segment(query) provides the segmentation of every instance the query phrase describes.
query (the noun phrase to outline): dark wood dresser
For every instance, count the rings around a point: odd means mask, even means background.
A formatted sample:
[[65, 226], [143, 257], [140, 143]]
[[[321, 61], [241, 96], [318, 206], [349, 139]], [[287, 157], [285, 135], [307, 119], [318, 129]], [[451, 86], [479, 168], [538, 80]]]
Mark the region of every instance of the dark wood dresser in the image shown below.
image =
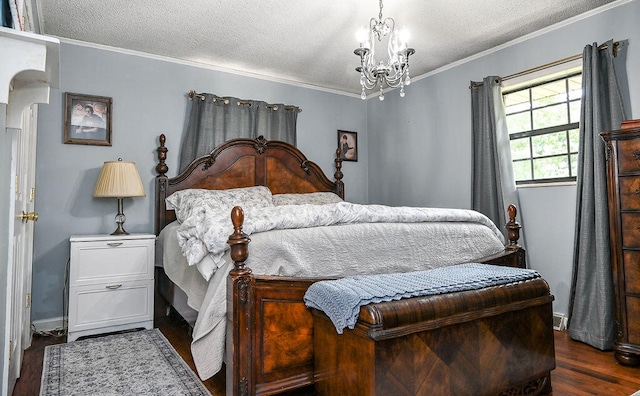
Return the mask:
[[622, 365], [640, 365], [640, 127], [605, 132], [601, 134], [606, 144], [607, 156], [607, 176], [613, 275], [615, 291], [617, 331], [617, 337], [614, 347], [615, 357]]

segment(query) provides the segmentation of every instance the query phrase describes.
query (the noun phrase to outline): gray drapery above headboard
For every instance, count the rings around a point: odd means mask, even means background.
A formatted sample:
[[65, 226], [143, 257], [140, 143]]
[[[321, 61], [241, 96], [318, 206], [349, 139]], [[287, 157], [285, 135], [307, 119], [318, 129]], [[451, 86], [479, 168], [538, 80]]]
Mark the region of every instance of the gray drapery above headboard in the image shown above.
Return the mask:
[[244, 100], [232, 97], [219, 97], [211, 93], [196, 94], [190, 93], [191, 107], [188, 125], [182, 140], [179, 169], [181, 173], [195, 159], [208, 154], [216, 147], [229, 140], [237, 138], [256, 138], [263, 135], [267, 140], [281, 140], [296, 146], [296, 126], [299, 107], [281, 104], [270, 104], [262, 101]]

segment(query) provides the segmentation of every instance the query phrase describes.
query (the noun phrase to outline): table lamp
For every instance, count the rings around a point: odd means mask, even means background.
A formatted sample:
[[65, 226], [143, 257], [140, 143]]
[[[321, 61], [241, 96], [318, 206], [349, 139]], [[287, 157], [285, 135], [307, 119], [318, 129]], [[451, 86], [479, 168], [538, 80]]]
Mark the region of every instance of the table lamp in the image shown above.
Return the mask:
[[93, 194], [94, 197], [108, 197], [117, 198], [118, 202], [118, 212], [115, 218], [117, 225], [117, 229], [110, 235], [128, 235], [129, 233], [124, 230], [123, 225], [125, 222], [126, 218], [123, 212], [123, 198], [128, 197], [145, 196], [144, 188], [138, 171], [134, 162], [123, 161], [120, 157], [117, 161], [108, 161], [104, 163], [98, 178], [96, 184]]

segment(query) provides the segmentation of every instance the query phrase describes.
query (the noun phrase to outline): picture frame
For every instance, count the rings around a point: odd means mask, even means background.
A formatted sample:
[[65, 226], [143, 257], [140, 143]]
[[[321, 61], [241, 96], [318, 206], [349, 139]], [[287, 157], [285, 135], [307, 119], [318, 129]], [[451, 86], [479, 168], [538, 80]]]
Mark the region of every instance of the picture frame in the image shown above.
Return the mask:
[[340, 159], [344, 161], [351, 161], [358, 162], [357, 132], [338, 130], [338, 146], [340, 155]]
[[112, 146], [112, 98], [108, 97], [87, 95], [75, 93], [65, 93], [64, 144], [74, 144], [104, 146]]

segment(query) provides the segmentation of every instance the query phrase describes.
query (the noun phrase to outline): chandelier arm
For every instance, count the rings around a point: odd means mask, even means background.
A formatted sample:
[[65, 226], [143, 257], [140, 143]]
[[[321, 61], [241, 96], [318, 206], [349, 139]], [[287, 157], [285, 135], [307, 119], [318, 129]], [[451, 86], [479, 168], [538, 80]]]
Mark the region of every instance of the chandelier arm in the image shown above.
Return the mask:
[[374, 88], [378, 83], [378, 78], [373, 75], [370, 70], [369, 70], [365, 68], [361, 68], [361, 74], [364, 78], [364, 80], [361, 79], [361, 86], [364, 81], [364, 84], [365, 88], [369, 90]]

